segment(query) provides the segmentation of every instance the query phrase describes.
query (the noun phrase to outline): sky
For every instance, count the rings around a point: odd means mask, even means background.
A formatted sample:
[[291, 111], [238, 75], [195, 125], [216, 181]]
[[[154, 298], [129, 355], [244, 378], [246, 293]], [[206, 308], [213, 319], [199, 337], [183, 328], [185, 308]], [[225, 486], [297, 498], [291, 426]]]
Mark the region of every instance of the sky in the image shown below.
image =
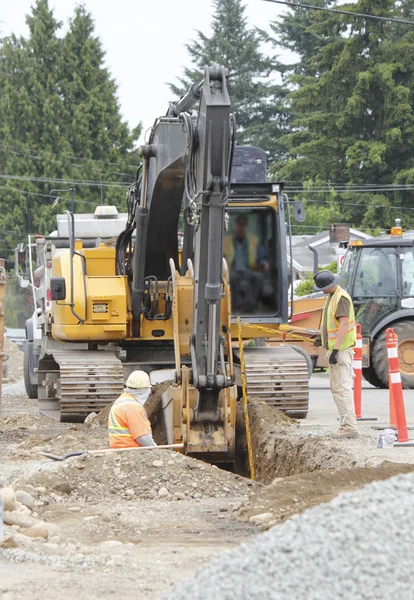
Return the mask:
[[[182, 73], [183, 67], [191, 64], [184, 44], [196, 37], [196, 29], [208, 34], [213, 10], [211, 0], [95, 0], [84, 0], [85, 5], [95, 19], [96, 35], [100, 38], [106, 53], [107, 65], [118, 85], [118, 96], [123, 117], [133, 127], [142, 121], [144, 133], [152, 125], [156, 117], [165, 114], [169, 101], [174, 99], [167, 85]], [[0, 31], [2, 37], [10, 34], [27, 35], [28, 31], [25, 22], [25, 16], [30, 10], [33, 0], [0, 0]], [[246, 0], [248, 23], [266, 29], [269, 23], [285, 11], [285, 7], [260, 0]], [[55, 9], [55, 17], [64, 23], [63, 31], [67, 28], [68, 19], [72, 16], [74, 7], [79, 3], [69, 0], [49, 0], [49, 5]]]

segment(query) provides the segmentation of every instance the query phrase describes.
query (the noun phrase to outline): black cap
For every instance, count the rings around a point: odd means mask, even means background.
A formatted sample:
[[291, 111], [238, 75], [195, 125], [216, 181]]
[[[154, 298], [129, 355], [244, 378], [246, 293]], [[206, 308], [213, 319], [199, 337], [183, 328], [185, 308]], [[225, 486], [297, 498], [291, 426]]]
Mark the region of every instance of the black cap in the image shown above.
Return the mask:
[[340, 278], [338, 274], [334, 274], [334, 273], [328, 270], [322, 270], [314, 276], [314, 283], [315, 281], [314, 291], [324, 291], [338, 284]]

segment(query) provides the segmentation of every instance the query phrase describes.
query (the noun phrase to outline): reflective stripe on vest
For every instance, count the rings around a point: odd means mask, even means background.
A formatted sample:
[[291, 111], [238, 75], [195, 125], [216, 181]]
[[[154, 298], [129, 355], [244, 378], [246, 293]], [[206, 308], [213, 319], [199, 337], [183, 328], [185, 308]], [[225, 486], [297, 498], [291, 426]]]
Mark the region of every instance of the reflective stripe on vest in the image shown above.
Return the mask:
[[[256, 268], [256, 264], [257, 250], [258, 242], [256, 236], [248, 234], [246, 236], [247, 243], [248, 257], [248, 264], [247, 268]], [[227, 261], [229, 267], [231, 270], [235, 257], [235, 239], [233, 235], [228, 235], [224, 240], [223, 253]]]
[[115, 410], [119, 405], [126, 404], [136, 404], [137, 402], [133, 396], [125, 392], [115, 401], [111, 408], [108, 419], [108, 435], [117, 435], [126, 437], [128, 436], [132, 438], [128, 428], [121, 426], [116, 417]]
[[[337, 288], [329, 302], [327, 320], [328, 342], [328, 348], [331, 352], [335, 345], [336, 337], [339, 327], [340, 322], [336, 317], [336, 312], [338, 304], [341, 298], [344, 297], [349, 300], [349, 321], [346, 335], [339, 349], [342, 350], [354, 345], [356, 340], [356, 330], [354, 309], [352, 300], [348, 293], [339, 286]], [[322, 324], [324, 321], [324, 315], [326, 308], [324, 308], [322, 319]]]

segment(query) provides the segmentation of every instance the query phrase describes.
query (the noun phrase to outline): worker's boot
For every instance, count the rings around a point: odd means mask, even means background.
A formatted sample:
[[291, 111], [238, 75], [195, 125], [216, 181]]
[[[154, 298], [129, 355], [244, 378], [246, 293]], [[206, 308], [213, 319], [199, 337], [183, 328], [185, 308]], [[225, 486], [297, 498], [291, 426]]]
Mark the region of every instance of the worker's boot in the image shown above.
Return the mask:
[[337, 432], [337, 433], [332, 435], [331, 437], [335, 439], [348, 439], [357, 438], [359, 434], [358, 433], [357, 431], [349, 430], [342, 428], [340, 428]]

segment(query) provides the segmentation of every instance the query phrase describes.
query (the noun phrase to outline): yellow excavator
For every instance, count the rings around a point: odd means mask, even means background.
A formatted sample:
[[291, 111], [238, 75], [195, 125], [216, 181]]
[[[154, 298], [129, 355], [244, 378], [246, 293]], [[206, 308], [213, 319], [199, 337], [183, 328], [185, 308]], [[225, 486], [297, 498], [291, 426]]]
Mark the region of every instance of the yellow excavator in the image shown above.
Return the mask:
[[[147, 145], [141, 146], [142, 162], [139, 175], [128, 191], [128, 214], [122, 231], [117, 235], [115, 248], [108, 243], [108, 233], [117, 219], [117, 211], [103, 206], [90, 219], [90, 225], [81, 231], [81, 221], [67, 210], [65, 233], [29, 240], [29, 248], [37, 247], [37, 261], [30, 276], [37, 310], [26, 325], [27, 345], [25, 372], [28, 394], [38, 396], [41, 410], [65, 421], [82, 420], [92, 411], [100, 411], [122, 391], [124, 379], [133, 369], [175, 367], [175, 381], [163, 397], [164, 422], [169, 443], [184, 443], [185, 453], [218, 461], [230, 462], [234, 458], [236, 405], [240, 392], [240, 358], [235, 343], [239, 334], [236, 318], [240, 317], [241, 335], [245, 343], [245, 366], [248, 396], [261, 398], [291, 415], [304, 419], [308, 408], [308, 363], [301, 352], [285, 344], [275, 349], [259, 345], [264, 332], [256, 326], [278, 331], [288, 320], [288, 274], [286, 252], [286, 219], [282, 182], [266, 183], [266, 153], [258, 148], [235, 147], [236, 123], [231, 113], [224, 67], [206, 66], [203, 82], [193, 85], [181, 100], [171, 104], [166, 115], [156, 120]], [[93, 224], [100, 221], [102, 230], [98, 236]], [[17, 262], [26, 248], [17, 248]], [[198, 103], [198, 111], [194, 117], [190, 110]], [[184, 231], [179, 249], [179, 229]]]

